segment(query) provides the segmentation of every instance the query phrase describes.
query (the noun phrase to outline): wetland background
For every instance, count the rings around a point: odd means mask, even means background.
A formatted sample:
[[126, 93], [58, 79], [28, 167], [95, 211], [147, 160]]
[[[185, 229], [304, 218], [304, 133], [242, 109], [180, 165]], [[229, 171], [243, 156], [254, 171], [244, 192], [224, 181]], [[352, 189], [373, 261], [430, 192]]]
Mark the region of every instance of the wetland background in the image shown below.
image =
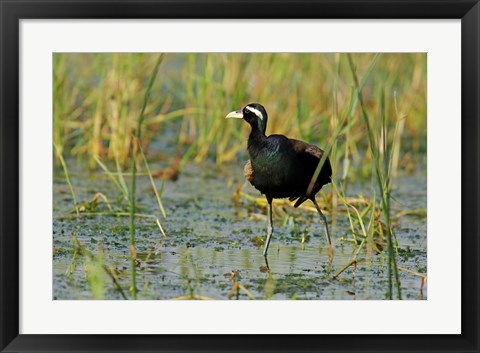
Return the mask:
[[[53, 217], [53, 299], [426, 299], [427, 257], [427, 185], [426, 54], [366, 54], [221, 53], [199, 54], [57, 53], [53, 55], [53, 150], [54, 154]], [[226, 113], [256, 101], [265, 106], [269, 114], [267, 134], [277, 133], [318, 145], [329, 153], [334, 179], [316, 197], [328, 220], [334, 242], [334, 252], [330, 251], [314, 207], [307, 202], [296, 210], [288, 200], [274, 200], [274, 233], [270, 247], [267, 267], [261, 252], [266, 233], [266, 199], [243, 178], [243, 166], [247, 159], [246, 143], [249, 132], [248, 124], [224, 120]]]

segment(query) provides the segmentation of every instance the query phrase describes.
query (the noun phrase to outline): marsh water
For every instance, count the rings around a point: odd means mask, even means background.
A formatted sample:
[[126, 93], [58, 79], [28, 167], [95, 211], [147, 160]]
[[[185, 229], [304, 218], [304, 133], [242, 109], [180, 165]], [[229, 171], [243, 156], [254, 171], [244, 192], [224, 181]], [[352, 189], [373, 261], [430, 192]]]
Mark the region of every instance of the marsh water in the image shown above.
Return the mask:
[[[167, 218], [162, 217], [148, 176], [139, 176], [137, 184], [137, 212], [141, 214], [136, 220], [137, 284], [139, 299], [275, 299], [358, 299], [385, 299], [387, 284], [387, 257], [380, 254], [359, 254], [356, 266], [350, 266], [337, 277], [333, 276], [351, 261], [359, 243], [343, 240], [349, 238], [350, 224], [346, 213], [338, 212], [331, 231], [335, 240], [334, 256], [331, 261], [321, 222], [315, 212], [283, 206], [289, 213], [275, 212], [273, 237], [268, 255], [268, 269], [262, 255], [266, 226], [265, 208], [242, 198], [235, 200], [233, 196], [241, 185], [243, 192], [256, 198], [262, 195], [244, 182], [241, 163], [218, 166], [210, 162], [199, 164], [187, 163], [177, 181], [164, 181], [162, 200]], [[127, 214], [110, 215], [108, 206], [101, 197], [95, 202], [90, 202], [98, 192], [103, 194], [114, 208], [129, 206], [106, 173], [87, 174], [82, 168], [72, 168], [71, 178], [78, 202], [89, 205], [80, 218], [75, 215], [71, 194], [63, 174], [59, 171], [54, 177], [53, 260], [53, 294], [55, 300], [88, 299], [122, 299], [121, 293], [114, 286], [111, 279], [102, 269], [103, 264], [113, 269], [126, 296], [130, 297], [128, 290], [130, 283], [129, 222]], [[407, 213], [395, 220], [395, 234], [399, 245], [397, 255], [398, 265], [408, 271], [399, 271], [403, 299], [427, 299], [427, 286], [422, 286], [423, 280], [412, 272], [427, 273], [427, 232], [425, 215]], [[426, 209], [426, 172], [421, 170], [394, 180], [392, 212]], [[362, 194], [362, 189], [370, 190], [371, 182], [355, 182], [348, 191], [353, 195]], [[71, 232], [93, 257], [77, 254]], [[155, 218], [160, 220], [167, 236], [162, 235]], [[156, 180], [157, 189], [161, 189], [162, 180]], [[98, 215], [88, 215], [91, 206]], [[152, 171], [163, 166], [151, 164]], [[327, 218], [332, 228], [332, 217], [327, 213]]]

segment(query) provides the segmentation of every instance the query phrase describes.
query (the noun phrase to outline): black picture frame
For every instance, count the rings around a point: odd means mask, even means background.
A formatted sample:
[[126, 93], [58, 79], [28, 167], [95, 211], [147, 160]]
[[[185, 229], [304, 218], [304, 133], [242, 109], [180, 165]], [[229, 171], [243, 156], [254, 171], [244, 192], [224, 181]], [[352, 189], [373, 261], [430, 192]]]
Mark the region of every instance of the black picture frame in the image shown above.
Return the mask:
[[[200, 351], [221, 352], [338, 352], [479, 352], [479, 234], [478, 230], [479, 174], [479, 104], [480, 6], [478, 0], [299, 0], [229, 0], [206, 0], [92, 1], [84, 0], [66, 1], [50, 0], [26, 1], [0, 0], [1, 32], [0, 156], [0, 352], [196, 352]], [[290, 18], [305, 19], [309, 18], [432, 19], [461, 19], [462, 136], [462, 186], [462, 238], [461, 335], [246, 335], [242, 336], [226, 335], [19, 335], [19, 96], [19, 20], [24, 19], [89, 19], [132, 18], [146, 19], [157, 18], [207, 18], [212, 18]], [[438, 312], [438, 320], [442, 320], [442, 315]]]

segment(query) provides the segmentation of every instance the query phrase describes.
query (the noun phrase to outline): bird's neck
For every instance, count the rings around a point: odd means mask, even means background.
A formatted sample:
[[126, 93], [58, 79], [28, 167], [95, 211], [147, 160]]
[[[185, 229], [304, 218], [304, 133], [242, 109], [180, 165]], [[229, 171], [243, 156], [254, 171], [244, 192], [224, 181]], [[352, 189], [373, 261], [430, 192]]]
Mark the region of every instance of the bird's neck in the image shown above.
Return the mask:
[[251, 157], [254, 158], [257, 153], [261, 150], [267, 146], [267, 138], [264, 131], [262, 131], [257, 127], [253, 127], [252, 125], [252, 129], [248, 140], [248, 150]]
[[252, 126], [252, 128], [249, 137], [249, 141], [256, 141], [260, 142], [266, 140], [267, 138], [265, 134], [265, 128], [261, 128], [257, 126]]

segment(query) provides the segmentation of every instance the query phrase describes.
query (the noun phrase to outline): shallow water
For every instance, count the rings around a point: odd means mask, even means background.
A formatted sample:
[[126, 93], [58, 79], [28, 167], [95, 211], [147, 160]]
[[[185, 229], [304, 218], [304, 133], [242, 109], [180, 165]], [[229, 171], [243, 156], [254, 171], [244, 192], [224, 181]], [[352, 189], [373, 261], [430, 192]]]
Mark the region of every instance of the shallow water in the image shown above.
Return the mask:
[[[333, 261], [329, 260], [327, 243], [317, 214], [288, 208], [295, 222], [277, 214], [274, 220], [274, 233], [269, 251], [269, 272], [262, 254], [263, 246], [257, 246], [257, 236], [264, 237], [266, 230], [265, 210], [244, 200], [240, 203], [233, 201], [232, 196], [239, 183], [243, 183], [242, 169], [238, 164], [220, 167], [210, 163], [200, 165], [188, 164], [177, 182], [166, 181], [162, 197], [167, 215], [166, 220], [161, 217], [148, 177], [139, 176], [137, 189], [139, 213], [154, 215], [160, 219], [168, 237], [163, 236], [153, 218], [137, 218], [136, 245], [139, 262], [137, 274], [138, 299], [168, 299], [189, 296], [219, 299], [247, 299], [251, 296], [257, 299], [385, 299], [387, 287], [387, 262], [385, 256], [361, 252], [355, 272], [353, 266], [334, 279], [333, 275], [350, 261], [356, 249], [352, 242], [342, 242], [340, 238], [349, 237], [350, 229], [346, 213], [337, 213], [335, 228], [331, 230], [336, 241]], [[93, 299], [95, 294], [106, 299], [123, 299], [107, 275], [86, 256], [74, 255], [75, 247], [71, 236], [72, 230], [81, 244], [114, 270], [126, 295], [130, 284], [129, 240], [128, 217], [104, 216], [82, 216], [79, 220], [72, 215], [73, 204], [68, 187], [62, 175], [58, 173], [54, 183], [53, 256], [53, 293], [55, 299]], [[402, 268], [426, 274], [427, 266], [427, 239], [426, 218], [406, 215], [396, 225], [396, 236], [399, 244], [398, 263]], [[113, 184], [104, 173], [93, 176], [78, 171], [72, 175], [72, 182], [79, 202], [90, 201], [97, 192], [105, 194], [115, 210], [128, 205]], [[424, 173], [412, 176], [403, 176], [397, 180], [393, 193], [392, 211], [426, 208], [426, 177]], [[399, 271], [403, 299], [427, 299], [426, 287], [421, 290], [421, 278], [408, 272]], [[353, 185], [348, 194], [354, 195], [371, 188], [369, 183]], [[244, 185], [243, 191], [258, 198], [259, 193], [249, 185]], [[104, 203], [98, 203], [95, 212], [109, 212]], [[98, 275], [96, 290], [92, 284], [92, 267]], [[231, 292], [236, 281], [242, 285]], [[307, 236], [302, 248], [302, 234]], [[162, 181], [156, 180], [159, 190]]]

